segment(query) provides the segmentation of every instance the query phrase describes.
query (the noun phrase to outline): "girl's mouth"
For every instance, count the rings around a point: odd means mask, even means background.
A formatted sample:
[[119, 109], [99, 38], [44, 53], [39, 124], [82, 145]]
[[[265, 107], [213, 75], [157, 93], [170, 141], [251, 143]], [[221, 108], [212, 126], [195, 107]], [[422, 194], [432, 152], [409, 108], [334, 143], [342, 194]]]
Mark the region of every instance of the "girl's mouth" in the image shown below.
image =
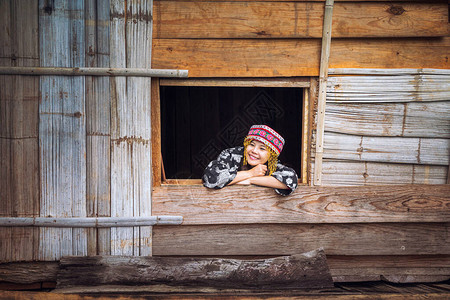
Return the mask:
[[258, 158], [254, 156], [249, 154], [249, 158], [252, 160], [258, 160]]

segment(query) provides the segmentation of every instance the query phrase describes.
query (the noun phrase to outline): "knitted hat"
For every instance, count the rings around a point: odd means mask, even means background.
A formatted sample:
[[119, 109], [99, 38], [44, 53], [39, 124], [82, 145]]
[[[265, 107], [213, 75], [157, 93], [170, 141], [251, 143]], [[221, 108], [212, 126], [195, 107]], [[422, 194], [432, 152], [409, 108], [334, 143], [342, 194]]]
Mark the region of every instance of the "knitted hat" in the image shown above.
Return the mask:
[[268, 126], [264, 125], [253, 125], [250, 129], [248, 134], [244, 140], [244, 142], [248, 140], [255, 140], [259, 141], [263, 143], [274, 151], [276, 155], [280, 154], [283, 148], [285, 142], [281, 135], [274, 130]]

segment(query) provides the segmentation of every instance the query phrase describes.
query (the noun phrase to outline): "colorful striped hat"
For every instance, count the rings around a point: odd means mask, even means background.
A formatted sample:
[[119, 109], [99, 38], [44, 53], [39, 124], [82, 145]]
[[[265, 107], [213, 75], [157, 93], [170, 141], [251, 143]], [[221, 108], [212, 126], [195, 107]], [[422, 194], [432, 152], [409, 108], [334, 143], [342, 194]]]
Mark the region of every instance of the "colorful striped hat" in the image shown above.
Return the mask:
[[283, 148], [285, 142], [281, 135], [274, 130], [268, 126], [264, 125], [253, 125], [250, 129], [248, 134], [245, 139], [244, 142], [248, 140], [255, 140], [259, 141], [263, 143], [270, 148], [278, 155], [280, 154]]

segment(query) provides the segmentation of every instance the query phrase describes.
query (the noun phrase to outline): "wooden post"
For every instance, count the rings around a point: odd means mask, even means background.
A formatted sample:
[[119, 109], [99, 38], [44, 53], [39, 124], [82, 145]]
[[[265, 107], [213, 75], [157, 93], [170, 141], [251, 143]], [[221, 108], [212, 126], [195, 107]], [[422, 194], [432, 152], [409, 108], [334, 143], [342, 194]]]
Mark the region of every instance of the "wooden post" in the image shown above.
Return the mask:
[[316, 138], [315, 168], [314, 173], [314, 185], [321, 185], [323, 148], [324, 138], [324, 122], [326, 98], [326, 91], [328, 72], [328, 64], [330, 52], [331, 36], [332, 15], [334, 0], [327, 0], [325, 6], [324, 23], [323, 28], [322, 45], [320, 67], [319, 89], [318, 104]]

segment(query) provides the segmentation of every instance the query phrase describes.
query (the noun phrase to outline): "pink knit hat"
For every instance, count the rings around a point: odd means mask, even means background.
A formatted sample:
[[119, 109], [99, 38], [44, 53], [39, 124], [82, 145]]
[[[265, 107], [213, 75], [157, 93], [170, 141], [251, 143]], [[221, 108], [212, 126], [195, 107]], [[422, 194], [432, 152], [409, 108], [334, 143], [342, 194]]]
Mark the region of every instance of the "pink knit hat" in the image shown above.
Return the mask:
[[285, 142], [281, 135], [274, 130], [268, 126], [264, 125], [253, 125], [250, 129], [248, 134], [244, 140], [244, 142], [248, 140], [255, 140], [259, 141], [263, 143], [270, 148], [278, 155], [280, 154], [283, 148]]

